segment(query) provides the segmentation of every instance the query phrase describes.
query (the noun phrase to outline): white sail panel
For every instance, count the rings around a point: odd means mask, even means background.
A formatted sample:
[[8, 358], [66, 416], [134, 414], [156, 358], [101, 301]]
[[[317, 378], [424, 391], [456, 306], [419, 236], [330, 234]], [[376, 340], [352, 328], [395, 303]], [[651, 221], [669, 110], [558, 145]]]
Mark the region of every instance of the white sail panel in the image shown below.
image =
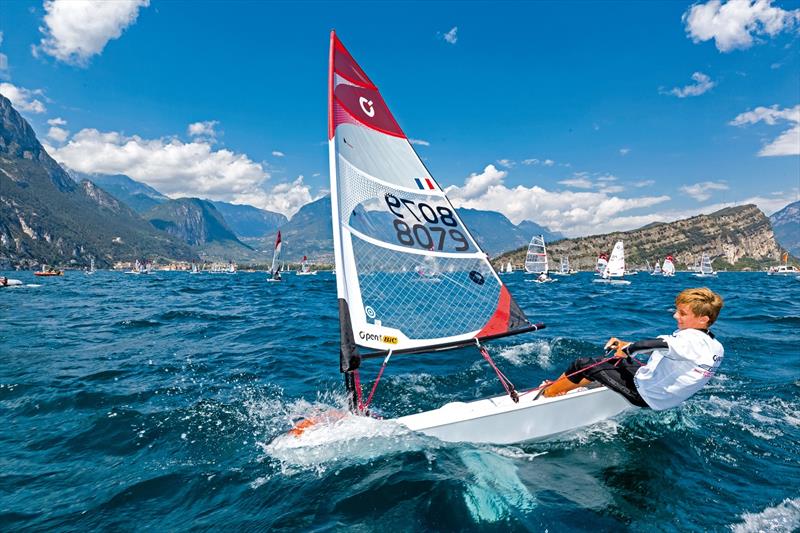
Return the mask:
[[614, 247], [607, 265], [603, 273], [603, 278], [616, 277], [623, 277], [625, 268], [624, 246], [622, 241], [617, 241]]

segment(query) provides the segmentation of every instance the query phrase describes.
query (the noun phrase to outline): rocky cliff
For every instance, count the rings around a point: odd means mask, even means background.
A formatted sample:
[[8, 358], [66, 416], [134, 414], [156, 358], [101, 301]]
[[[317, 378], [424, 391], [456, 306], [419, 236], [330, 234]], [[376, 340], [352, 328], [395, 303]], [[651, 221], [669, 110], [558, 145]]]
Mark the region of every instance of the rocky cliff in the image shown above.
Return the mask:
[[770, 216], [770, 219], [777, 242], [790, 253], [796, 257], [800, 257], [800, 201], [796, 201]]
[[[779, 260], [782, 251], [775, 239], [769, 219], [753, 204], [722, 209], [710, 215], [702, 215], [668, 223], [654, 223], [636, 230], [548, 242], [548, 254], [554, 269], [562, 256], [569, 256], [572, 269], [593, 270], [598, 254], [603, 253], [610, 254], [615, 242], [621, 240], [625, 243], [626, 263], [629, 268], [641, 267], [648, 261], [662, 260], [667, 255], [675, 256], [679, 268], [694, 264], [705, 251], [715, 260], [716, 268], [756, 268]], [[496, 258], [496, 267], [510, 259], [517, 268], [521, 268], [528, 248], [524, 247]]]
[[57, 265], [88, 265], [93, 257], [100, 268], [116, 261], [138, 258], [196, 259], [197, 255], [187, 246], [154, 228], [129, 208], [90, 182], [77, 183], [47, 154], [30, 126], [13, 107], [8, 99], [0, 95], [0, 267], [22, 266], [30, 267], [42, 262]]

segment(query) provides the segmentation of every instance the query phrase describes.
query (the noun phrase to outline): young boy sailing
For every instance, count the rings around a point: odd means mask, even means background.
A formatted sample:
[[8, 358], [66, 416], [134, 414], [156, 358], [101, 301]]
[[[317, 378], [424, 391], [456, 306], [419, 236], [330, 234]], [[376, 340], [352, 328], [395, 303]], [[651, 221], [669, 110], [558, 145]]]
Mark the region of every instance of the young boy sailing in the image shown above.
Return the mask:
[[[612, 337], [605, 346], [606, 350], [615, 349], [615, 359], [606, 361], [602, 358], [580, 358], [574, 361], [558, 379], [541, 390], [545, 397], [558, 396], [595, 381], [624, 396], [632, 405], [659, 410], [668, 409], [678, 405], [701, 389], [711, 378], [722, 361], [724, 350], [722, 345], [708, 329], [716, 320], [723, 305], [723, 298], [707, 288], [695, 288], [682, 291], [675, 299], [676, 310], [673, 316], [677, 322], [678, 329], [670, 335], [630, 343]], [[652, 351], [649, 361], [643, 365], [629, 356]]]

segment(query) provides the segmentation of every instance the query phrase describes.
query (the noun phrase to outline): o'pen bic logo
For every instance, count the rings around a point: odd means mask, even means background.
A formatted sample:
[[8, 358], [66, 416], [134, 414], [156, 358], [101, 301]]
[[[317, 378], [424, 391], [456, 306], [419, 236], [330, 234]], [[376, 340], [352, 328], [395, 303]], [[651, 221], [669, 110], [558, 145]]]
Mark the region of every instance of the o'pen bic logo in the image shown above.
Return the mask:
[[373, 101], [366, 98], [362, 96], [359, 99], [359, 103], [362, 110], [368, 117], [372, 118], [375, 114], [375, 110], [373, 106]]

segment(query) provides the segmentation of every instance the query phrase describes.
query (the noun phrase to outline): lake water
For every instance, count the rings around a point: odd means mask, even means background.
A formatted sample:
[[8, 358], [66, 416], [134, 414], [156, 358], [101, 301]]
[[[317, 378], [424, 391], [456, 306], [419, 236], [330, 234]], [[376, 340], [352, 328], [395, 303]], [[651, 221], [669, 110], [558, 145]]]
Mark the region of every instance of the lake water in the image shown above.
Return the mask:
[[[491, 531], [632, 530], [790, 531], [800, 529], [800, 281], [757, 273], [721, 273], [717, 279], [700, 280], [682, 272], [672, 279], [638, 274], [627, 287], [599, 286], [587, 272], [549, 284], [527, 283], [520, 272], [502, 277], [531, 321], [546, 322], [547, 330], [490, 343], [490, 351], [498, 365], [521, 390], [558, 375], [575, 356], [599, 355], [603, 343], [611, 334], [631, 341], [673, 331], [673, 298], [684, 287], [706, 285], [722, 294], [726, 305], [714, 330], [727, 352], [719, 373], [705, 389], [678, 408], [666, 412], [639, 411], [545, 442], [508, 446], [452, 444], [410, 432], [388, 420], [349, 417], [316, 434], [311, 443], [282, 437], [296, 419], [344, 403], [338, 364], [338, 325], [335, 279], [328, 273], [305, 277], [287, 275], [284, 283], [266, 283], [264, 274], [223, 275], [166, 273], [138, 276], [102, 271], [93, 276], [70, 271], [62, 278], [36, 279], [31, 272], [4, 273], [30, 285], [0, 293], [0, 530], [296, 530]], [[423, 356], [395, 356], [389, 364], [372, 405], [386, 418], [432, 408], [452, 400], [468, 400], [502, 393], [501, 385], [474, 348]], [[368, 387], [378, 370], [379, 360], [362, 365], [362, 379]]]

